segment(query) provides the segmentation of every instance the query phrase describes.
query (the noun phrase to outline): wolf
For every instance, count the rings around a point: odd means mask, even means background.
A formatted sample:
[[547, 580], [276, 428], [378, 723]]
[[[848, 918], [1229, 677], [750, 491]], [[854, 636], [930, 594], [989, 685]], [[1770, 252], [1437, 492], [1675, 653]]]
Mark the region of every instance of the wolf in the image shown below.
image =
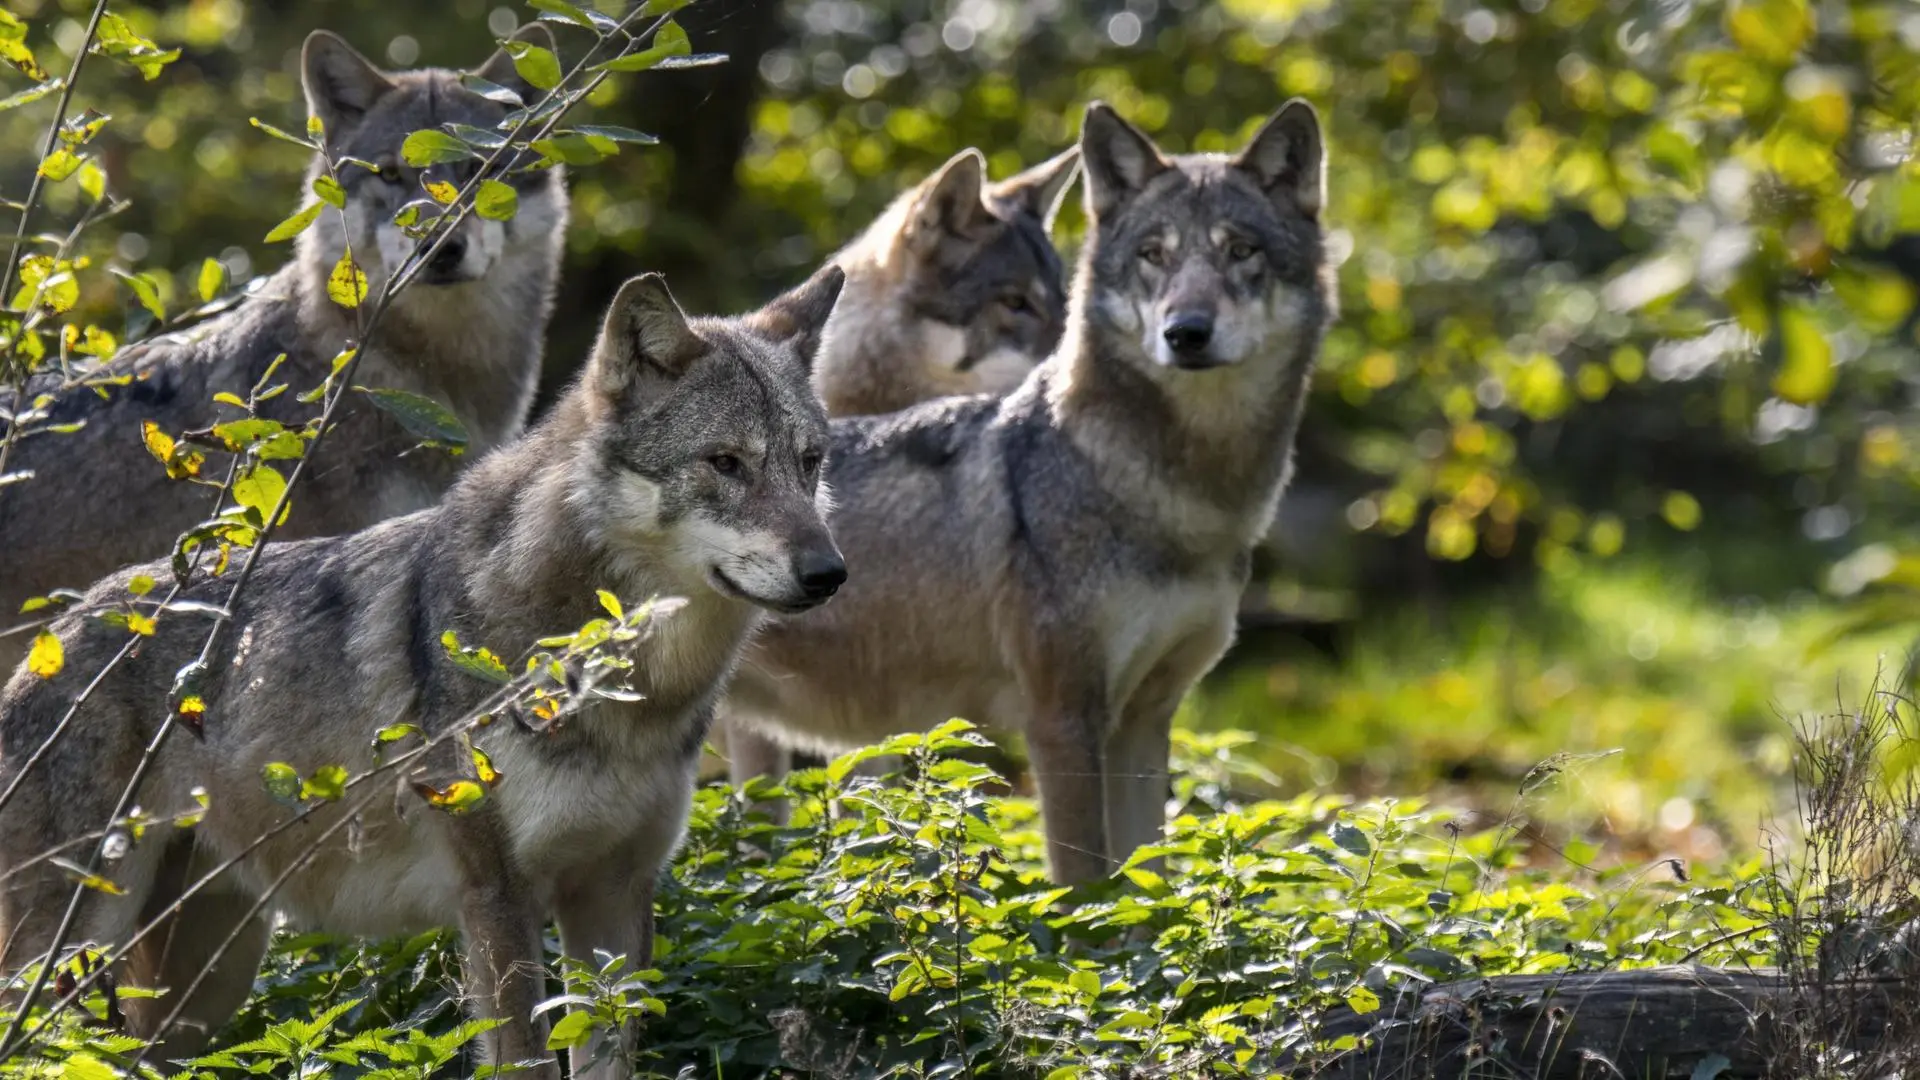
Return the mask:
[[[465, 941], [465, 986], [477, 1015], [505, 1022], [486, 1036], [489, 1059], [507, 1064], [543, 1058], [541, 928], [553, 913], [567, 955], [587, 960], [602, 949], [648, 966], [655, 879], [684, 831], [698, 756], [719, 694], [745, 639], [765, 612], [797, 613], [826, 602], [847, 576], [825, 520], [827, 419], [808, 382], [810, 364], [843, 277], [830, 266], [762, 310], [734, 319], [685, 318], [657, 274], [630, 280], [613, 300], [584, 373], [526, 437], [475, 463], [437, 506], [342, 536], [271, 545], [263, 554], [204, 677], [201, 738], [177, 730], [160, 748], [138, 798], [145, 808], [190, 808], [196, 788], [211, 796], [204, 820], [190, 829], [152, 829], [104, 869], [119, 893], [87, 892], [75, 940], [118, 943], [180, 899], [181, 883], [239, 859], [130, 956], [123, 982], [184, 991], [238, 925], [238, 948], [213, 968], [173, 1031], [155, 1031], [180, 998], [126, 1001], [129, 1026], [175, 1055], [191, 1052], [245, 1000], [269, 935], [266, 919], [244, 917], [263, 896], [294, 925], [350, 935], [389, 936], [457, 922]], [[125, 631], [75, 611], [53, 622], [65, 666], [49, 679], [23, 663], [0, 694], [0, 784], [19, 788], [0, 814], [0, 932], [15, 966], [45, 952], [74, 886], [40, 857], [104, 825], [165, 713], [170, 683], [202, 646], [205, 619], [169, 608], [137, 652], [108, 675], [33, 769], [26, 768], [87, 681], [125, 641]], [[371, 802], [351, 828], [315, 847], [312, 840], [348, 812], [345, 799], [248, 853], [247, 846], [288, 813], [263, 789], [263, 767], [282, 760], [306, 777], [331, 764], [361, 776], [376, 760], [370, 741], [385, 725], [410, 724], [430, 737], [476, 711], [496, 686], [458, 668], [441, 635], [515, 663], [545, 635], [576, 629], [600, 613], [596, 588], [632, 605], [657, 595], [686, 598], [635, 654], [628, 694], [593, 702], [549, 732], [496, 721], [471, 736], [501, 778], [475, 810], [456, 816], [430, 810], [409, 792]], [[154, 564], [119, 572], [90, 589], [87, 606], [155, 607], [129, 592], [134, 577], [168, 572]], [[222, 603], [228, 580], [200, 577], [186, 598]], [[632, 1075], [609, 1053], [575, 1075]], [[533, 1074], [560, 1076], [550, 1057]]]
[[828, 260], [844, 270], [848, 280], [813, 378], [831, 417], [891, 412], [943, 395], [1010, 392], [1055, 347], [1065, 322], [1066, 300], [1062, 264], [1048, 237], [1052, 222], [1077, 172], [1078, 149], [1070, 149], [999, 183], [987, 183], [985, 157], [971, 147], [955, 155], [927, 179], [898, 197], [862, 234]]
[[1320, 341], [1335, 305], [1321, 222], [1325, 167], [1319, 118], [1307, 103], [1293, 100], [1270, 117], [1238, 155], [1169, 156], [1104, 103], [1089, 106], [1079, 144], [1089, 222], [1061, 343], [1055, 353], [1009, 396], [946, 398], [887, 416], [835, 420], [828, 478], [836, 495], [835, 535], [858, 575], [831, 608], [763, 626], [728, 693], [729, 719], [791, 746], [827, 753], [960, 715], [1025, 737], [1042, 805], [1050, 872], [1061, 883], [1097, 878], [1162, 833], [1171, 720], [1178, 701], [1229, 647], [1253, 549], [1272, 520], [1291, 472], [1291, 450]]
[[[171, 436], [239, 417], [240, 411], [211, 401], [219, 390], [245, 397], [277, 357], [286, 354], [272, 378], [291, 390], [265, 404], [262, 414], [297, 427], [318, 407], [295, 403], [296, 392], [321, 384], [357, 333], [354, 313], [327, 298], [327, 277], [349, 246], [376, 291], [416, 244], [391, 220], [404, 204], [426, 197], [424, 182], [465, 181], [478, 162], [414, 169], [399, 156], [408, 133], [456, 122], [493, 130], [510, 108], [463, 86], [457, 72], [437, 69], [384, 73], [330, 32], [315, 31], [301, 52], [304, 86], [311, 114], [322, 122], [327, 156], [360, 158], [378, 169], [339, 165], [345, 211], [326, 210], [298, 239], [296, 257], [235, 308], [185, 332], [168, 334], [120, 351], [111, 368], [133, 380], [102, 398], [86, 387], [67, 389], [48, 409], [47, 423], [85, 423], [74, 435], [37, 435], [18, 442], [8, 469], [31, 470], [34, 479], [0, 488], [0, 620], [10, 621], [25, 599], [61, 586], [82, 586], [124, 565], [165, 555], [178, 535], [212, 514], [212, 498], [195, 486], [168, 482], [142, 446], [142, 422], [153, 422]], [[540, 369], [543, 335], [553, 304], [568, 211], [564, 177], [553, 169], [504, 174], [518, 194], [518, 212], [504, 223], [470, 215], [387, 312], [356, 372], [356, 384], [422, 394], [446, 405], [465, 427], [473, 455], [510, 440], [523, 427]], [[443, 452], [403, 453], [418, 441], [361, 395], [353, 394], [314, 467], [296, 491], [283, 537], [339, 534], [432, 504], [451, 482], [460, 462]], [[504, 49], [477, 70], [479, 77], [514, 91], [531, 105], [537, 91], [518, 77]], [[10, 670], [21, 654], [23, 635], [0, 637], [0, 670]], [[15, 414], [59, 381], [43, 376], [10, 411]], [[533, 23], [517, 39], [552, 47], [550, 31]], [[309, 178], [324, 175], [326, 162], [317, 154]]]
[[[973, 147], [956, 154], [925, 180], [898, 196], [868, 228], [828, 260], [848, 278], [815, 366], [814, 385], [833, 417], [887, 413], [940, 397], [979, 393], [1003, 395], [1018, 385], [1057, 345], [1066, 317], [1065, 277], [1061, 260], [1048, 235], [1078, 171], [1078, 147], [1072, 147], [1005, 180], [988, 183], [984, 156]], [[752, 730], [726, 722], [724, 707], [715, 740], [723, 744], [729, 773], [737, 781], [784, 770], [791, 758], [784, 748]]]

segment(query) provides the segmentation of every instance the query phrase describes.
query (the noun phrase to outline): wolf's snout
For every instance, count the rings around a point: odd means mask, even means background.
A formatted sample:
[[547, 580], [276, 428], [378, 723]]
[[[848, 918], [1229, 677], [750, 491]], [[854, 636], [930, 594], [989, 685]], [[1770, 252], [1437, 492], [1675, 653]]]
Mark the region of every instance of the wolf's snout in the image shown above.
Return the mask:
[[1188, 363], [1189, 358], [1197, 358], [1204, 354], [1213, 338], [1214, 320], [1210, 314], [1198, 312], [1178, 312], [1167, 317], [1162, 326], [1162, 338], [1176, 357], [1176, 363], [1183, 367], [1208, 365]]
[[467, 239], [458, 232], [446, 237], [429, 261], [427, 268], [429, 276], [441, 280], [451, 280], [459, 277], [467, 252]]
[[834, 595], [837, 590], [847, 579], [847, 569], [843, 558], [836, 550], [828, 549], [802, 552], [794, 558], [794, 573], [803, 591], [810, 600], [824, 600]]

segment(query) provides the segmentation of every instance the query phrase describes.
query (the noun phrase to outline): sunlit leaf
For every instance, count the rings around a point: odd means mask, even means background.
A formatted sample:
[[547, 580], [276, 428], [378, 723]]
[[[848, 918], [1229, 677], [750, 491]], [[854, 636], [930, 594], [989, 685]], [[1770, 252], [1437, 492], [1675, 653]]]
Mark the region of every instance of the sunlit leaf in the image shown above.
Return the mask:
[[49, 631], [43, 629], [34, 638], [27, 660], [27, 670], [45, 680], [57, 676], [64, 666], [64, 648], [59, 638]]
[[306, 206], [274, 227], [265, 237], [264, 241], [270, 243], [278, 242], [294, 238], [306, 230], [317, 218], [325, 204], [321, 202], [315, 202]]
[[434, 807], [452, 814], [463, 814], [477, 807], [485, 798], [485, 790], [478, 782], [467, 780], [457, 780], [442, 789], [422, 781], [416, 781], [412, 784], [413, 790]]
[[1800, 303], [1786, 303], [1780, 310], [1778, 320], [1782, 351], [1781, 367], [1773, 382], [1773, 390], [1784, 400], [1801, 405], [1814, 405], [1825, 401], [1833, 389], [1836, 377], [1833, 364], [1831, 345], [1808, 308]]
[[368, 279], [349, 252], [344, 252], [330, 273], [327, 282], [327, 294], [334, 303], [349, 309], [358, 308], [368, 295], [369, 289]]
[[550, 50], [529, 42], [516, 40], [504, 42], [502, 46], [513, 59], [516, 73], [530, 85], [541, 90], [549, 90], [558, 85], [563, 75], [557, 56]]
[[512, 219], [518, 211], [518, 195], [513, 187], [497, 180], [487, 179], [482, 182], [475, 196], [474, 208], [476, 213], [483, 218], [503, 221]]
[[343, 186], [331, 176], [322, 175], [314, 178], [311, 186], [313, 191], [322, 201], [339, 209], [345, 209], [346, 198]]
[[402, 144], [402, 156], [407, 163], [415, 167], [423, 167], [472, 157], [472, 151], [467, 145], [452, 135], [442, 131], [431, 129], [423, 129], [410, 133]]
[[262, 778], [265, 789], [273, 799], [284, 804], [294, 804], [299, 801], [301, 786], [301, 778], [296, 770], [287, 762], [270, 762], [262, 768]]
[[197, 279], [197, 291], [203, 302], [210, 302], [226, 290], [228, 282], [228, 272], [224, 263], [217, 259], [209, 258], [204, 260]]

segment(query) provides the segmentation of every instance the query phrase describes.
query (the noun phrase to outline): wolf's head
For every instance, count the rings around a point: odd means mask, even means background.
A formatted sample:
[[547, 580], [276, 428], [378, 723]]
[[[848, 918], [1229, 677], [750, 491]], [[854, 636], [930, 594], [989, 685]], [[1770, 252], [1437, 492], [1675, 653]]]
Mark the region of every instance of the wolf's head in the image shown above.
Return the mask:
[[859, 239], [834, 259], [848, 274], [848, 285], [821, 356], [815, 382], [833, 415], [888, 412], [934, 397], [975, 392], [1004, 393], [1017, 385], [1056, 345], [1065, 321], [1066, 299], [1061, 263], [1046, 233], [1077, 168], [1078, 150], [1068, 151], [999, 183], [988, 183], [981, 153], [970, 148], [952, 158], [929, 178], [901, 196]]
[[831, 498], [820, 476], [829, 442], [827, 416], [807, 382], [816, 349], [845, 277], [831, 265], [757, 312], [733, 318], [686, 318], [659, 276], [650, 274], [627, 281], [614, 299], [577, 393], [588, 396], [589, 479], [574, 492], [575, 503], [616, 558], [622, 548], [655, 563], [683, 588], [704, 587], [775, 611], [792, 613], [827, 601], [846, 578], [846, 568], [825, 524]]
[[[385, 73], [331, 32], [314, 31], [301, 52], [304, 88], [311, 113], [324, 124], [324, 145], [331, 158], [353, 157], [378, 167], [373, 170], [346, 163], [336, 170], [347, 196], [343, 215], [327, 210], [301, 238], [303, 256], [324, 277], [349, 245], [376, 290], [414, 250], [417, 242], [392, 220], [410, 202], [433, 208], [427, 184], [465, 185], [482, 163], [474, 158], [417, 169], [401, 158], [402, 142], [414, 131], [458, 123], [492, 132], [513, 107], [462, 86], [460, 73], [438, 69]], [[563, 180], [557, 168], [532, 171], [505, 171], [496, 177], [515, 188], [519, 207], [510, 221], [493, 221], [471, 213], [416, 277], [417, 284], [444, 287], [483, 280], [497, 272], [531, 274], [531, 267], [509, 267], [518, 257], [539, 260], [546, 256], [566, 211]], [[511, 57], [503, 49], [473, 73], [516, 94], [531, 106], [540, 93], [516, 74]], [[536, 23], [522, 28], [514, 38], [551, 49], [554, 41], [546, 27]], [[325, 167], [316, 161], [314, 176]]]
[[1198, 371], [1232, 366], [1263, 357], [1308, 358], [1330, 310], [1320, 214], [1324, 199], [1324, 166], [1320, 125], [1312, 106], [1295, 99], [1279, 109], [1237, 155], [1164, 156], [1150, 139], [1101, 102], [1090, 105], [1080, 136], [1090, 227], [1078, 282], [1089, 328], [1118, 355], [1157, 382], [1179, 383]]

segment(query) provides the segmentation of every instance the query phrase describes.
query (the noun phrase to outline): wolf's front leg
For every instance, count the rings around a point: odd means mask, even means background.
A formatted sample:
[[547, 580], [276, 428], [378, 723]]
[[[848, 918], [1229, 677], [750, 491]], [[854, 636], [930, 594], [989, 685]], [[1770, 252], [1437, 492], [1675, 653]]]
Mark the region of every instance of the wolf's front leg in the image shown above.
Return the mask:
[[[597, 966], [595, 950], [627, 957], [623, 975], [649, 967], [652, 959], [654, 908], [655, 860], [642, 869], [632, 864], [612, 867], [599, 875], [586, 875], [565, 884], [555, 904], [564, 953], [570, 958]], [[571, 1051], [575, 1080], [614, 1080], [632, 1075], [636, 1032], [631, 1026], [613, 1034], [596, 1033], [590, 1042]]]
[[1104, 742], [1109, 720], [1103, 693], [1092, 688], [1041, 682], [1039, 678], [1060, 677], [1059, 669], [1035, 673], [1040, 677], [1029, 681], [1031, 710], [1026, 733], [1031, 764], [1041, 801], [1050, 875], [1059, 884], [1068, 885], [1104, 878], [1110, 871], [1105, 817]]
[[470, 1007], [477, 1017], [504, 1021], [484, 1036], [490, 1062], [499, 1065], [528, 1064], [528, 1069], [504, 1074], [536, 1080], [561, 1080], [557, 1059], [546, 1048], [547, 1023], [534, 1015], [534, 1007], [544, 996], [545, 969], [542, 962], [540, 910], [531, 901], [524, 886], [502, 870], [493, 880], [469, 884], [462, 902], [461, 927], [466, 948], [464, 980]]

